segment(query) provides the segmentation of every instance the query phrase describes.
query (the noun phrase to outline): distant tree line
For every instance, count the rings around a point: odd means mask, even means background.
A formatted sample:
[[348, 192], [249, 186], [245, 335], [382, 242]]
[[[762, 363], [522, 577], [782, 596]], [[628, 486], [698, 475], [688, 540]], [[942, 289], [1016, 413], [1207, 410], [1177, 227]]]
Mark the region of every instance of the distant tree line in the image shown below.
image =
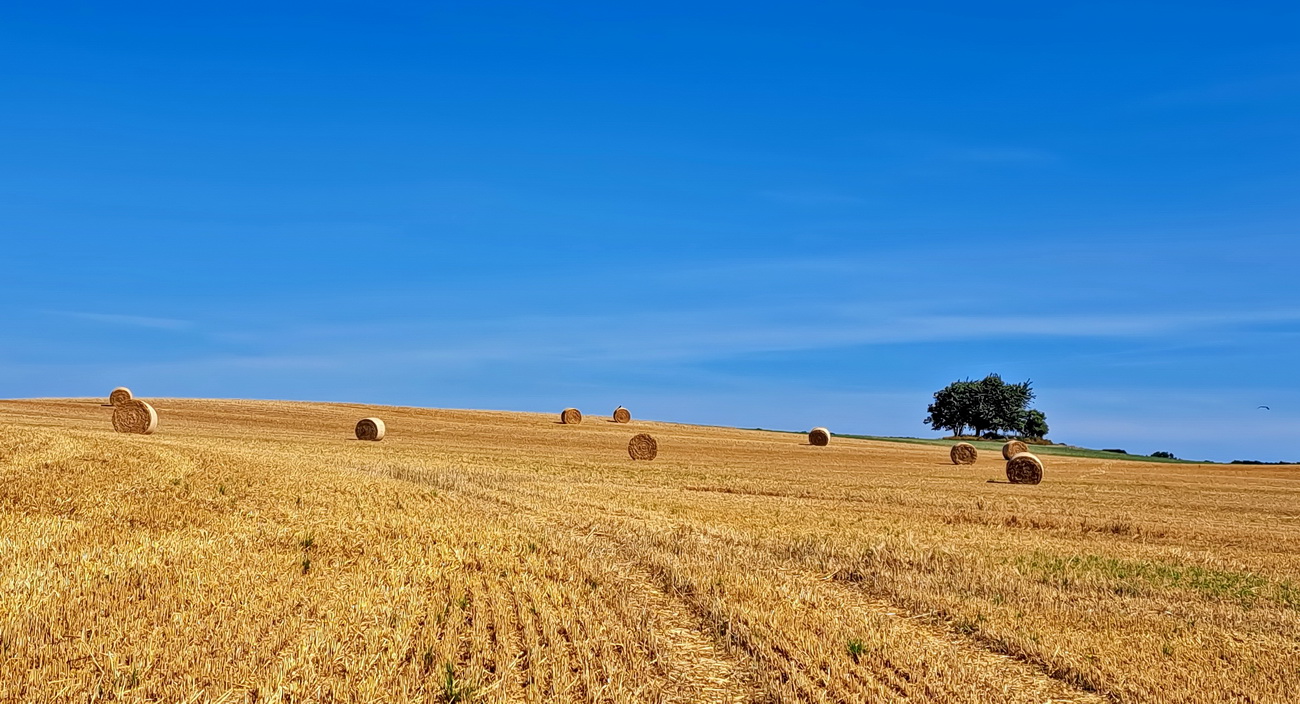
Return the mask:
[[1234, 460], [1229, 463], [1231, 464], [1248, 465], [1287, 465], [1300, 464], [1300, 462], [1294, 462], [1280, 461], [1270, 462], [1255, 460]]
[[1005, 383], [998, 374], [990, 374], [983, 379], [956, 381], [936, 392], [924, 422], [936, 430], [947, 430], [956, 436], [965, 436], [968, 428], [974, 436], [997, 435], [1014, 435], [1034, 439], [1042, 439], [1049, 431], [1044, 412], [1028, 407], [1035, 396], [1030, 380], [1019, 383]]

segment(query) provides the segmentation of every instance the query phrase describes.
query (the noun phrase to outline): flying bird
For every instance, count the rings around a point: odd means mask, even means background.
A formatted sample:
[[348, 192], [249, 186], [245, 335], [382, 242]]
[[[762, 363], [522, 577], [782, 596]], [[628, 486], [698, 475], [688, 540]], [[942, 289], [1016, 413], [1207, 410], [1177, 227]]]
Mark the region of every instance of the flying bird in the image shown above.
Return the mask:
[[1258, 409], [1271, 410], [1269, 406], [1264, 405], [1260, 405], [1256, 408]]

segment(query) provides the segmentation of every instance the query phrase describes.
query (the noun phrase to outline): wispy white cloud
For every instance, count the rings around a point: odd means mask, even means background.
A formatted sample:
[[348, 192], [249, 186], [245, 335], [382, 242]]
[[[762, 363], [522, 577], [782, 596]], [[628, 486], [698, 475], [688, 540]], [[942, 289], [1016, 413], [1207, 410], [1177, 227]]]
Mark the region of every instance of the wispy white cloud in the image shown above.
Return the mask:
[[182, 330], [191, 328], [195, 325], [190, 321], [167, 318], [121, 314], [61, 311], [49, 311], [50, 314], [108, 325], [138, 327], [171, 330]]
[[1226, 312], [1042, 315], [939, 315], [893, 310], [880, 306], [805, 307], [663, 311], [617, 315], [563, 316], [531, 316], [469, 321], [402, 321], [291, 328], [276, 332], [274, 349], [264, 348], [266, 358], [230, 360], [243, 366], [327, 366], [355, 362], [400, 364], [410, 362], [449, 365], [556, 360], [598, 362], [636, 361], [645, 362], [703, 361], [755, 354], [805, 351], [873, 345], [1057, 338], [1092, 339], [1167, 339], [1300, 321], [1300, 310]]

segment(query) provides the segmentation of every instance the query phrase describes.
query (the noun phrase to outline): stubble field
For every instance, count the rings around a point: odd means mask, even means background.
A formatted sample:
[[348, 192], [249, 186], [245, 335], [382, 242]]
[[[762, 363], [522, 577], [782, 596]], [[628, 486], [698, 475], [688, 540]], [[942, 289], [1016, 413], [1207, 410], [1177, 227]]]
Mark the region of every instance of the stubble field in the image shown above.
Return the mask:
[[[535, 414], [272, 402], [155, 400], [161, 421], [155, 436], [115, 435], [100, 400], [0, 401], [0, 701], [462, 702], [1289, 702], [1300, 692], [1300, 468], [1226, 467], [1050, 457], [1040, 486], [1005, 485], [1001, 458], [986, 453], [970, 468], [951, 465], [942, 447], [838, 438], [814, 448], [800, 435], [643, 422], [620, 425], [591, 414], [577, 427]], [[384, 418], [389, 436], [379, 444], [352, 440], [352, 425], [364, 415]], [[637, 431], [658, 438], [658, 460], [634, 463], [625, 446]]]

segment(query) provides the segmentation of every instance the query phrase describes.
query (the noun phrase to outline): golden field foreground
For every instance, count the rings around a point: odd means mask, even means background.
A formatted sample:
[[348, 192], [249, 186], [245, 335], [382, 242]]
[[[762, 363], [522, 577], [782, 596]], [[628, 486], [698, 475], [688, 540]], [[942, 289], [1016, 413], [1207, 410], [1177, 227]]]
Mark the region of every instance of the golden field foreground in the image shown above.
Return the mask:
[[[1203, 466], [1049, 457], [1041, 486], [986, 482], [1003, 478], [1003, 460], [985, 451], [974, 466], [953, 466], [944, 447], [835, 438], [828, 447], [812, 447], [802, 435], [643, 422], [620, 425], [591, 414], [577, 427], [537, 414], [296, 403], [161, 399], [157, 435], [115, 435], [100, 400], [0, 400], [0, 701], [473, 702], [1226, 702], [1295, 702], [1300, 689], [1300, 468]], [[388, 436], [378, 444], [352, 440], [353, 424], [365, 415], [384, 419]], [[634, 463], [625, 447], [638, 431], [657, 437], [658, 460]]]

